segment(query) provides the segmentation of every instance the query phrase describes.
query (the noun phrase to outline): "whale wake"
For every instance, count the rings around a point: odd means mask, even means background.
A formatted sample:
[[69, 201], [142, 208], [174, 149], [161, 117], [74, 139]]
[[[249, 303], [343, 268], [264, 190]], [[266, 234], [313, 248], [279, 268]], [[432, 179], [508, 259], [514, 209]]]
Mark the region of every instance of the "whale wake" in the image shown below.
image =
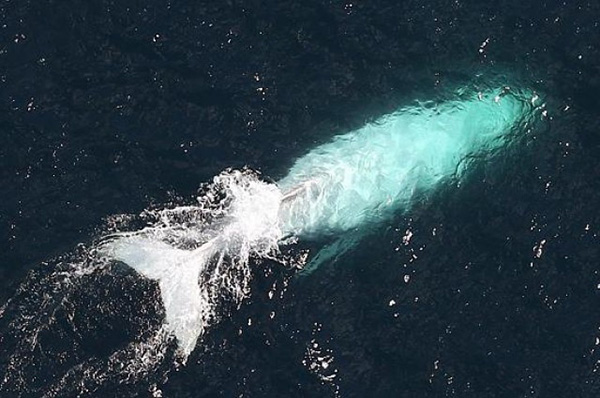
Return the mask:
[[[40, 281], [33, 273], [14, 297], [0, 310], [0, 320], [5, 330], [10, 330], [15, 352], [8, 363], [0, 364], [6, 376], [0, 383], [0, 391], [19, 391], [29, 384], [47, 396], [60, 395], [61, 386], [80, 384], [67, 382], [72, 378], [86, 379], [94, 375], [100, 384], [112, 374], [127, 374], [122, 379], [129, 383], [156, 371], [167, 359], [168, 343], [175, 338], [177, 356], [185, 362], [209, 327], [219, 321], [222, 306], [238, 307], [249, 294], [252, 272], [250, 264], [253, 258], [270, 259], [310, 270], [351, 248], [353, 242], [363, 234], [396, 214], [409, 211], [445, 181], [461, 180], [471, 162], [487, 160], [488, 155], [508, 146], [532, 126], [541, 101], [533, 91], [505, 87], [482, 90], [465, 89], [445, 101], [416, 102], [350, 132], [335, 137], [296, 160], [286, 176], [274, 183], [266, 182], [253, 170], [226, 170], [206, 185], [195, 204], [167, 209], [144, 211], [144, 228], [133, 228], [123, 221], [80, 255], [80, 260], [60, 261], [53, 274], [41, 279], [44, 287], [28, 307], [23, 299]], [[41, 337], [56, 321], [57, 310], [73, 302], [72, 296], [93, 276], [122, 263], [158, 285], [165, 319], [159, 328], [135, 334], [135, 341], [109, 355], [104, 361], [82, 361], [83, 354], [61, 359], [64, 367], [56, 367], [58, 383], [51, 386], [35, 386], [35, 376], [29, 381], [22, 379], [22, 369], [31, 365]], [[288, 258], [281, 250], [299, 240], [317, 241], [324, 238], [334, 242], [306, 259]], [[73, 319], [66, 317], [61, 335], [80, 339]], [[126, 370], [119, 363], [130, 363]]]

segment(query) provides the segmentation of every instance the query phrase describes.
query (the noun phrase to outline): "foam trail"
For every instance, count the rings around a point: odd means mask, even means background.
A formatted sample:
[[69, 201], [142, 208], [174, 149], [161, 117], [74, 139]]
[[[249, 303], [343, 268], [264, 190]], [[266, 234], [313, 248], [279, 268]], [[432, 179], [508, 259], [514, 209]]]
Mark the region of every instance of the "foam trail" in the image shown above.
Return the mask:
[[[339, 236], [383, 220], [395, 212], [408, 210], [419, 195], [432, 191], [444, 179], [462, 174], [462, 162], [468, 156], [495, 149], [503, 145], [510, 132], [529, 123], [534, 106], [533, 94], [526, 91], [499, 89], [460, 95], [455, 99], [441, 103], [428, 102], [406, 107], [354, 131], [336, 137], [330, 142], [314, 149], [296, 161], [286, 177], [274, 184], [265, 183], [251, 172], [228, 171], [215, 178], [212, 190], [200, 199], [200, 206], [176, 209], [170, 212], [192, 215], [182, 224], [167, 211], [159, 224], [137, 232], [116, 235], [105, 243], [101, 252], [108, 257], [127, 263], [141, 274], [159, 282], [163, 303], [165, 307], [167, 328], [176, 337], [183, 355], [187, 357], [206, 328], [215, 320], [220, 298], [226, 294], [234, 303], [240, 303], [248, 291], [250, 276], [248, 261], [250, 256], [276, 256], [280, 242], [287, 237], [312, 238], [326, 235]], [[337, 243], [323, 251], [325, 258], [346, 250], [353, 241], [351, 237], [346, 244]]]

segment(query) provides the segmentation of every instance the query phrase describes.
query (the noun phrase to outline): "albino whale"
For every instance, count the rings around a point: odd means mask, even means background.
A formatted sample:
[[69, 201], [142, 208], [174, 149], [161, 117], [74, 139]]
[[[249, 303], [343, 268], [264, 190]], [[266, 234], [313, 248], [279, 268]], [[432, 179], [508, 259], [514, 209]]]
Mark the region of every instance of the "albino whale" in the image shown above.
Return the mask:
[[529, 91], [505, 87], [480, 91], [466, 90], [443, 102], [419, 102], [382, 117], [356, 130], [334, 137], [331, 141], [313, 149], [297, 160], [286, 175], [276, 183], [263, 182], [255, 173], [247, 171], [227, 171], [216, 177], [209, 191], [199, 199], [199, 205], [164, 210], [157, 223], [139, 231], [115, 234], [104, 242], [99, 252], [108, 258], [126, 263], [145, 277], [158, 281], [166, 314], [166, 329], [176, 338], [182, 354], [187, 357], [206, 328], [216, 320], [216, 308], [224, 295], [238, 304], [247, 295], [250, 277], [249, 256], [277, 258], [280, 246], [296, 239], [313, 239], [342, 236], [382, 221], [398, 212], [408, 211], [418, 198], [434, 189], [445, 179], [462, 177], [468, 157], [493, 151], [505, 145], [511, 135], [526, 129], [532, 118], [538, 96]]

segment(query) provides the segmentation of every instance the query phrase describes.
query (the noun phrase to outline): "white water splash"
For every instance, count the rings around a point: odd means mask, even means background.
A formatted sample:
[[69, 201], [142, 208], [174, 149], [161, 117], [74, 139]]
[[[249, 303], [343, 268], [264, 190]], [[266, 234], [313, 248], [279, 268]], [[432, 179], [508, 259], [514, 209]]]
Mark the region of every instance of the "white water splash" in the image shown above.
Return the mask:
[[180, 349], [185, 357], [191, 353], [197, 340], [215, 320], [218, 304], [225, 296], [237, 306], [248, 293], [250, 278], [249, 260], [250, 256], [273, 257], [278, 253], [278, 245], [283, 235], [279, 223], [278, 211], [282, 196], [276, 185], [262, 182], [255, 173], [248, 171], [227, 171], [214, 178], [209, 191], [199, 199], [199, 206], [180, 207], [157, 212], [159, 222], [139, 231], [115, 234], [103, 243], [99, 253], [109, 258], [124, 262], [143, 275], [159, 282], [161, 296], [166, 312], [167, 329], [177, 338]]

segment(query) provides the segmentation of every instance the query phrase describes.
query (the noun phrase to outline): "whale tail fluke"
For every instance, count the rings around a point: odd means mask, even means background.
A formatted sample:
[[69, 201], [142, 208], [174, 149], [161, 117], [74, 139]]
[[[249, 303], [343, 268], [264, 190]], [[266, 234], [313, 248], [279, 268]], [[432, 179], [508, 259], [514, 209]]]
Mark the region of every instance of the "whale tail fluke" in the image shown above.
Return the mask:
[[103, 254], [110, 259], [122, 262], [134, 269], [141, 275], [158, 282], [162, 301], [165, 309], [166, 317], [166, 329], [176, 337], [179, 347], [185, 359], [193, 351], [198, 337], [202, 335], [205, 329], [212, 320], [213, 314], [211, 299], [206, 289], [199, 285], [200, 276], [211, 260], [219, 251], [213, 239], [194, 250], [185, 250], [176, 248], [164, 242], [145, 237], [133, 236], [124, 236], [104, 244]]

